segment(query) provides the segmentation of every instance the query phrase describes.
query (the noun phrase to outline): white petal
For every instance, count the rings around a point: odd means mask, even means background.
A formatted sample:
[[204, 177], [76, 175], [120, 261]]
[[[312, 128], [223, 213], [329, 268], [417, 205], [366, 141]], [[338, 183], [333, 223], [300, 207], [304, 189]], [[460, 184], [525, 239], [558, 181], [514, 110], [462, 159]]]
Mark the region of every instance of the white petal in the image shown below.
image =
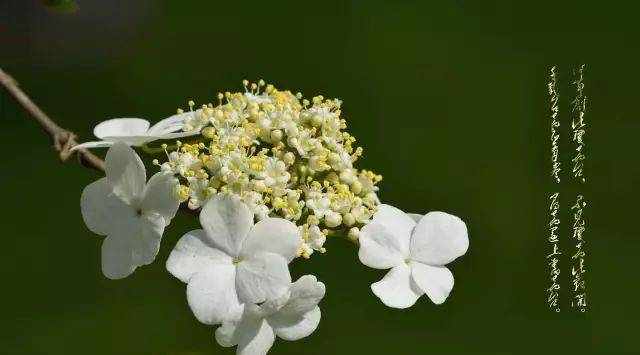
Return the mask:
[[209, 269], [216, 264], [231, 264], [232, 260], [230, 256], [219, 250], [214, 248], [205, 234], [204, 230], [194, 230], [184, 235], [177, 243], [170, 255], [166, 263], [167, 270], [173, 275], [185, 283], [189, 282], [189, 280], [195, 273]]
[[262, 320], [259, 324], [259, 328], [251, 338], [248, 334], [240, 337], [240, 341], [238, 344], [238, 348], [236, 352], [237, 355], [264, 355], [268, 353], [276, 339], [276, 335], [273, 333], [273, 329], [266, 321]]
[[227, 348], [231, 346], [238, 345], [235, 341], [234, 334], [236, 330], [236, 323], [226, 322], [219, 326], [215, 333], [216, 340], [220, 346]]
[[278, 298], [288, 291], [291, 281], [290, 273], [287, 267], [287, 260], [283, 257], [277, 254], [267, 252], [263, 252], [251, 256], [240, 261], [237, 265], [237, 270], [236, 285], [239, 298], [242, 302], [255, 303], [260, 303], [270, 299]]
[[138, 135], [136, 136], [126, 136], [108, 137], [104, 137], [104, 140], [114, 143], [119, 142], [126, 144], [128, 146], [141, 146], [144, 144], [157, 140], [158, 138], [153, 136], [145, 135]]
[[140, 118], [117, 118], [104, 121], [97, 125], [94, 129], [94, 135], [98, 138], [103, 139], [107, 137], [130, 136], [145, 135], [150, 125], [148, 121]]
[[146, 172], [143, 164], [140, 158], [133, 149], [129, 147], [124, 143], [118, 142], [111, 147], [108, 151], [105, 158], [106, 174], [107, 179], [113, 190], [117, 195], [129, 202], [141, 196], [145, 186], [146, 180]]
[[280, 296], [276, 298], [268, 299], [264, 302], [260, 304], [259, 309], [260, 313], [266, 318], [266, 317], [274, 314], [284, 307], [289, 300], [291, 294], [289, 290]]
[[275, 335], [273, 330], [269, 324], [266, 321], [262, 320], [258, 323], [258, 327], [256, 331], [247, 332], [240, 337], [236, 354], [239, 355], [265, 355], [273, 345], [275, 340]]
[[281, 318], [269, 318], [268, 322], [273, 328], [277, 336], [288, 341], [294, 341], [305, 337], [313, 333], [319, 324], [321, 317], [321, 313], [320, 308], [317, 306], [305, 314], [295, 322], [291, 322]]
[[215, 337], [218, 344], [224, 347], [231, 347], [237, 345], [237, 341], [235, 338], [235, 334], [237, 327], [237, 322], [224, 322], [221, 326], [216, 329], [215, 333]]
[[452, 273], [446, 267], [432, 266], [420, 263], [421, 262], [411, 262], [412, 277], [415, 282], [427, 295], [435, 304], [441, 304], [445, 301], [452, 289], [454, 284], [454, 279]]
[[84, 188], [82, 193], [80, 202], [83, 219], [88, 228], [93, 232], [100, 235], [107, 235], [117, 230], [118, 225], [114, 222], [126, 217], [132, 213], [131, 208], [112, 192], [112, 188], [107, 182], [106, 178], [101, 178]]
[[320, 320], [320, 310], [317, 305], [324, 296], [325, 292], [325, 286], [322, 282], [318, 282], [315, 276], [311, 275], [304, 275], [291, 285], [289, 299], [285, 305], [267, 318], [267, 320], [274, 329], [277, 335], [286, 340], [296, 340], [311, 334], [316, 328]]
[[369, 223], [362, 228], [359, 238], [359, 250], [358, 255], [361, 262], [370, 267], [380, 269], [387, 269], [397, 265], [402, 264], [408, 255], [404, 248], [400, 239], [395, 236], [383, 225], [376, 223]]
[[418, 223], [423, 216], [422, 214], [411, 213], [407, 213], [408, 216], [414, 220], [414, 222]]
[[179, 206], [179, 202], [173, 192], [178, 181], [173, 175], [161, 172], [158, 172], [150, 178], [145, 188], [144, 197], [142, 203], [142, 210], [145, 212], [153, 212], [161, 214], [165, 220], [165, 225], [168, 225], [171, 220], [175, 215]]
[[115, 142], [107, 141], [90, 141], [92, 142], [87, 142], [73, 146], [70, 150], [70, 151], [74, 151], [80, 149], [100, 148], [104, 147], [108, 147], [112, 146]]
[[411, 234], [416, 224], [411, 217], [399, 209], [389, 205], [383, 204], [378, 206], [377, 210], [372, 219], [371, 223], [375, 223], [383, 225], [390, 233], [400, 240], [402, 248], [407, 251], [409, 250], [410, 238]]
[[300, 246], [301, 240], [298, 229], [295, 224], [290, 221], [280, 218], [273, 218], [269, 217], [262, 220], [255, 224], [249, 233], [242, 246], [241, 255], [246, 256], [261, 252], [270, 252], [281, 255], [289, 262], [294, 259]]
[[127, 277], [136, 269], [136, 265], [134, 263], [131, 247], [130, 239], [122, 236], [109, 236], [103, 239], [101, 260], [103, 273], [107, 278], [114, 279], [119, 279]]
[[188, 113], [179, 114], [173, 115], [158, 122], [151, 127], [147, 130], [147, 134], [152, 135], [163, 135], [169, 133], [175, 132], [181, 130], [184, 126], [184, 122], [185, 118]]
[[288, 302], [277, 312], [281, 315], [296, 316], [300, 317], [306, 313], [314, 309], [325, 295], [325, 285], [321, 282], [317, 281], [316, 277], [312, 275], [304, 275], [290, 286], [290, 296]]
[[102, 245], [102, 264], [103, 272], [108, 278], [117, 279], [125, 277], [131, 274], [138, 266], [150, 264], [155, 258], [159, 250], [160, 242], [164, 228], [164, 219], [157, 214], [138, 217], [136, 216], [128, 216], [118, 220], [114, 223], [113, 229], [105, 239]]
[[213, 264], [206, 269], [196, 273], [190, 278], [187, 288], [187, 298], [189, 306], [198, 320], [203, 323], [211, 325], [221, 323], [230, 319], [240, 306], [235, 289], [236, 270], [232, 264]]
[[404, 263], [394, 267], [385, 275], [383, 279], [371, 285], [372, 292], [386, 305], [393, 308], [407, 308], [413, 305], [416, 301], [423, 293], [411, 279], [411, 271], [408, 265]]
[[136, 224], [137, 229], [131, 235], [131, 244], [134, 264], [137, 266], [146, 265], [152, 263], [157, 255], [159, 250], [160, 243], [165, 226], [163, 217], [158, 214], [147, 214], [140, 217]]
[[193, 130], [185, 132], [168, 133], [161, 135], [155, 136], [155, 138], [160, 139], [172, 139], [188, 137], [194, 136], [200, 134], [200, 130]]
[[465, 254], [469, 246], [469, 242], [466, 225], [460, 218], [443, 212], [428, 212], [420, 221], [414, 230], [411, 242], [411, 258], [429, 265], [441, 266], [446, 264]]
[[253, 215], [249, 209], [239, 198], [229, 195], [219, 194], [208, 201], [202, 209], [200, 215], [200, 222], [214, 246], [232, 256], [238, 256], [243, 242], [252, 226], [253, 226]]
[[258, 332], [264, 319], [261, 315], [260, 308], [259, 306], [252, 304], [244, 304], [237, 308], [238, 312], [229, 320], [223, 322], [221, 326], [216, 329], [215, 336], [217, 342], [224, 347], [229, 347], [237, 345], [241, 342], [248, 342], [257, 335]]
[[246, 304], [241, 318], [237, 320], [223, 323], [223, 325], [216, 330], [215, 337], [218, 343], [222, 346], [226, 347], [238, 345], [236, 354], [249, 355], [261, 355], [266, 354], [273, 344], [275, 340], [275, 335], [270, 325], [261, 317], [261, 313], [258, 306], [251, 304]]

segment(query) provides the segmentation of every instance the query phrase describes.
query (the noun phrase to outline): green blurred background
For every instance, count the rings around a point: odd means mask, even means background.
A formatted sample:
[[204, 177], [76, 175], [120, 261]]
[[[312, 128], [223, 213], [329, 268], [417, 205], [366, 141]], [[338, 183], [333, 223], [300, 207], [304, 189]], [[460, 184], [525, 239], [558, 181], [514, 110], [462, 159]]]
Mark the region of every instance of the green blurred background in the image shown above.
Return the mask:
[[[131, 116], [159, 120], [192, 99], [199, 103], [211, 101], [219, 90], [241, 90], [241, 80], [262, 78], [283, 88], [344, 99], [343, 111], [352, 132], [366, 149], [360, 165], [385, 175], [380, 191], [383, 201], [413, 212], [441, 210], [461, 216], [468, 225], [471, 244], [468, 254], [451, 265], [457, 283], [446, 304], [436, 307], [425, 297], [407, 311], [385, 308], [368, 288], [385, 273], [360, 265], [354, 245], [342, 240], [329, 240], [326, 254], [292, 265], [294, 278], [312, 272], [328, 285], [320, 327], [311, 337], [295, 342], [276, 341], [273, 354], [470, 354], [639, 353], [636, 335], [638, 315], [637, 256], [640, 252], [636, 222], [640, 171], [637, 154], [639, 58], [637, 8], [612, 2], [469, 1], [465, 0], [411, 1], [262, 2], [164, 1], [78, 1], [77, 12], [57, 12], [34, 0], [3, 0], [0, 6], [0, 66], [15, 77], [36, 102], [57, 121], [89, 141], [93, 124], [109, 117]], [[101, 239], [84, 228], [78, 203], [82, 188], [98, 177], [94, 172], [57, 161], [49, 140], [5, 94], [0, 92], [0, 163], [0, 184], [2, 232], [0, 353], [14, 354], [233, 354], [215, 343], [213, 329], [197, 322], [186, 305], [185, 286], [166, 272], [163, 265], [177, 238], [198, 224], [194, 218], [181, 214], [168, 229], [157, 261], [121, 281], [109, 281], [101, 275], [99, 256]], [[569, 267], [563, 258], [563, 309], [559, 315], [546, 309], [547, 197], [553, 187], [549, 175], [549, 129], [546, 85], [548, 65], [559, 65], [562, 107], [565, 111], [569, 69], [586, 62], [586, 93], [590, 99], [587, 115], [587, 184], [579, 188], [591, 203], [586, 212], [588, 314], [575, 314], [568, 307]], [[569, 169], [568, 132], [563, 131], [561, 151], [565, 172]], [[565, 210], [578, 188], [564, 183], [561, 198]], [[563, 215], [563, 247], [568, 250], [568, 215]]]

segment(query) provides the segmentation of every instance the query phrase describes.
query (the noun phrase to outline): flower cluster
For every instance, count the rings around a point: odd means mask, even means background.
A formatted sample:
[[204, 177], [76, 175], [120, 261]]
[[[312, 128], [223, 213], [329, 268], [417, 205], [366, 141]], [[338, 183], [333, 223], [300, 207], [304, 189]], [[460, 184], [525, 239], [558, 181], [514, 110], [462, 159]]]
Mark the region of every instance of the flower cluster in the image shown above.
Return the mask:
[[[358, 170], [352, 165], [362, 153], [362, 149], [353, 147], [355, 138], [343, 131], [347, 124], [340, 117], [340, 101], [317, 96], [310, 102], [287, 91], [280, 91], [260, 81], [256, 84], [245, 83], [245, 93], [220, 93], [218, 106], [207, 105], [195, 110], [191, 101], [189, 111], [178, 113], [151, 126], [147, 120], [130, 118], [109, 120], [97, 125], [93, 132], [101, 140], [80, 145], [85, 148], [109, 147], [105, 160], [105, 177], [85, 187], [81, 199], [81, 212], [86, 225], [94, 233], [106, 236], [102, 243], [102, 271], [110, 279], [126, 278], [138, 267], [152, 263], [156, 258], [164, 230], [170, 223], [182, 203], [191, 210], [198, 210], [201, 228], [188, 232], [177, 242], [166, 263], [168, 272], [186, 284], [187, 301], [195, 317], [204, 324], [216, 326], [215, 339], [223, 347], [237, 346], [237, 353], [247, 355], [267, 354], [277, 337], [286, 340], [298, 340], [314, 332], [321, 319], [319, 304], [325, 293], [325, 285], [312, 275], [304, 275], [293, 283], [288, 265], [299, 257], [307, 258], [315, 251], [325, 252], [324, 244], [329, 233], [344, 234], [359, 245], [359, 260], [369, 267], [390, 270], [383, 279], [371, 285], [371, 290], [385, 305], [395, 308], [410, 308], [424, 293], [436, 304], [444, 303], [453, 287], [453, 275], [445, 265], [466, 253], [469, 243], [465, 222], [444, 212], [430, 212], [424, 215], [407, 214], [396, 208], [379, 202], [376, 185], [382, 178], [370, 171]], [[172, 145], [162, 144], [167, 161], [152, 160], [160, 169], [147, 182], [145, 165], [131, 146], [155, 153], [147, 144], [157, 140], [173, 140]]]
[[230, 193], [238, 196], [248, 205], [258, 220], [275, 215], [298, 224], [304, 240], [298, 254], [307, 258], [315, 251], [325, 252], [323, 245], [328, 233], [341, 233], [357, 238], [360, 228], [369, 221], [379, 202], [376, 185], [383, 177], [370, 171], [356, 169], [353, 164], [362, 154], [362, 147], [354, 147], [355, 138], [345, 131], [346, 123], [341, 117], [341, 101], [317, 96], [310, 101], [288, 91], [282, 91], [261, 81], [251, 84], [245, 81], [245, 93], [220, 93], [218, 105], [208, 104], [194, 110], [194, 103], [190, 101], [190, 111], [178, 113], [185, 116], [183, 130], [188, 132], [200, 129], [201, 135], [189, 143], [177, 142], [175, 149], [167, 153], [167, 161], [158, 164], [163, 171], [173, 173], [181, 179], [175, 191], [179, 199], [187, 202], [190, 209], [198, 209], [217, 193]]

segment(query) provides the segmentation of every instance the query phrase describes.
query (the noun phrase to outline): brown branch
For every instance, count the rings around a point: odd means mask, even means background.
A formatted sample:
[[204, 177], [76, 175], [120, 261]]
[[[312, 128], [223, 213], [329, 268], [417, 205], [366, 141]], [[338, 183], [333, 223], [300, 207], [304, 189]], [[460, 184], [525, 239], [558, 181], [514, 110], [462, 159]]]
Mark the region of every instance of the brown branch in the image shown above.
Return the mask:
[[[69, 150], [78, 144], [76, 140], [77, 136], [72, 132], [61, 127], [44, 113], [29, 97], [28, 95], [21, 90], [17, 82], [0, 68], [0, 83], [9, 93], [20, 106], [28, 113], [30, 118], [34, 119], [52, 139], [54, 148], [58, 153], [60, 160], [64, 162], [74, 153]], [[104, 161], [97, 156], [85, 149], [76, 150], [79, 161], [82, 165], [101, 171], [105, 171]]]
[[[77, 153], [78, 159], [81, 165], [103, 172], [105, 171], [105, 164], [103, 160], [86, 149], [78, 149], [72, 152], [70, 149], [78, 144], [76, 140], [77, 136], [72, 132], [61, 127], [47, 115], [31, 100], [27, 94], [22, 91], [15, 80], [0, 68], [0, 83], [11, 95], [20, 106], [28, 113], [30, 118], [34, 119], [53, 140], [53, 148], [58, 152], [60, 160], [66, 162], [73, 153]], [[196, 214], [199, 212], [191, 210], [185, 205], [181, 205], [180, 209], [190, 214]]]

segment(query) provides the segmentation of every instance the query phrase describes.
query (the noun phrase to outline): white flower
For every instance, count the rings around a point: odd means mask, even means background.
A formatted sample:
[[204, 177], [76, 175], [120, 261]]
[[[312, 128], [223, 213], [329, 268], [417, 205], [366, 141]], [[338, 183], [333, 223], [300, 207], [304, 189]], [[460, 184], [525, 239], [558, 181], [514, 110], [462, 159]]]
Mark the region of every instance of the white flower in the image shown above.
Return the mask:
[[382, 280], [371, 285], [372, 292], [387, 306], [397, 308], [406, 308], [412, 306], [421, 295], [426, 294], [437, 305], [445, 301], [453, 287], [454, 281], [452, 273], [444, 266], [467, 252], [469, 243], [466, 226], [458, 217], [441, 212], [430, 212], [423, 216], [406, 214], [393, 206], [380, 205], [371, 222], [361, 229], [359, 237], [359, 258], [362, 263], [370, 267], [380, 269], [391, 269]]
[[318, 251], [322, 253], [326, 252], [326, 250], [323, 246], [326, 241], [326, 234], [320, 229], [318, 225], [312, 225], [306, 224], [298, 227], [300, 231], [303, 239], [298, 252], [301, 257], [308, 258], [315, 252], [313, 251]]
[[339, 226], [342, 222], [342, 215], [334, 211], [329, 211], [325, 216], [325, 223], [328, 227], [333, 228]]
[[299, 278], [295, 283], [291, 284], [290, 290], [283, 296], [277, 299], [268, 301], [261, 305], [245, 304], [234, 320], [225, 323], [215, 331], [215, 338], [220, 345], [228, 347], [237, 345], [237, 355], [253, 355], [266, 354], [274, 343], [276, 335], [282, 339], [292, 341], [301, 339], [311, 334], [317, 327], [320, 321], [321, 313], [318, 304], [325, 294], [325, 287], [322, 282], [318, 282], [315, 276], [306, 275]]
[[300, 156], [306, 158], [310, 155], [308, 153], [312, 150], [318, 147], [319, 143], [318, 139], [313, 137], [314, 131], [307, 129], [299, 130], [298, 135], [289, 139], [289, 144], [296, 149]]
[[353, 208], [352, 209], [350, 213], [351, 213], [354, 218], [356, 222], [365, 224], [369, 219], [371, 217], [368, 209], [361, 205], [360, 205]]
[[278, 218], [266, 218], [253, 225], [253, 214], [245, 204], [235, 195], [218, 194], [207, 202], [200, 212], [200, 222], [204, 229], [189, 232], [180, 239], [170, 255], [166, 265], [169, 272], [187, 284], [187, 300], [197, 319], [206, 324], [216, 324], [228, 319], [241, 302], [257, 303], [280, 297], [288, 290], [291, 280], [287, 265], [296, 255], [300, 241], [298, 230], [292, 222]]
[[182, 152], [174, 151], [168, 154], [168, 161], [162, 164], [161, 167], [162, 171], [169, 172], [174, 174], [178, 174], [182, 176], [186, 176], [188, 171], [196, 171], [202, 167], [202, 162], [195, 156], [188, 152]]
[[339, 177], [341, 181], [349, 185], [352, 185], [358, 178], [356, 170], [352, 168], [348, 168], [341, 171]]
[[199, 134], [199, 130], [190, 130], [187, 132], [177, 132], [184, 128], [185, 120], [191, 112], [174, 115], [160, 121], [155, 125], [150, 127], [149, 121], [138, 118], [117, 118], [104, 121], [95, 126], [93, 133], [101, 141], [95, 141], [83, 143], [73, 147], [72, 150], [83, 148], [90, 148], [109, 147], [115, 144], [115, 142], [123, 142], [130, 146], [140, 146], [153, 141], [161, 139], [172, 139], [196, 135]]
[[329, 214], [333, 212], [331, 209], [331, 202], [329, 198], [319, 193], [311, 198], [306, 200], [306, 206], [311, 209], [318, 218], [322, 218]]
[[299, 251], [300, 256], [301, 256], [304, 258], [308, 258], [314, 253], [314, 249], [305, 241], [304, 240], [301, 244]]
[[284, 188], [289, 180], [290, 178], [290, 174], [287, 170], [286, 164], [282, 161], [278, 159], [270, 156], [267, 160], [266, 165], [264, 172], [259, 175], [264, 181], [265, 185], [268, 187]]
[[317, 225], [313, 225], [309, 227], [308, 242], [312, 249], [323, 252], [326, 250], [323, 246], [326, 241], [326, 236], [320, 229]]
[[173, 189], [177, 182], [173, 176], [157, 172], [146, 184], [146, 173], [143, 163], [135, 152], [124, 143], [118, 142], [107, 151], [105, 162], [106, 176], [89, 185], [83, 190], [81, 200], [81, 209], [84, 222], [91, 231], [97, 234], [106, 236], [102, 244], [102, 269], [105, 276], [112, 279], [124, 278], [129, 275], [139, 266], [149, 264], [155, 259], [164, 229], [175, 215], [179, 202], [174, 198]]
[[213, 189], [209, 187], [209, 180], [205, 178], [192, 177], [188, 177], [187, 180], [189, 184], [189, 195], [188, 208], [194, 210], [199, 208], [206, 203]]
[[262, 195], [260, 193], [253, 191], [246, 191], [243, 196], [242, 199], [252, 212], [253, 212], [256, 219], [261, 220], [267, 218], [269, 213], [269, 209], [264, 203]]

